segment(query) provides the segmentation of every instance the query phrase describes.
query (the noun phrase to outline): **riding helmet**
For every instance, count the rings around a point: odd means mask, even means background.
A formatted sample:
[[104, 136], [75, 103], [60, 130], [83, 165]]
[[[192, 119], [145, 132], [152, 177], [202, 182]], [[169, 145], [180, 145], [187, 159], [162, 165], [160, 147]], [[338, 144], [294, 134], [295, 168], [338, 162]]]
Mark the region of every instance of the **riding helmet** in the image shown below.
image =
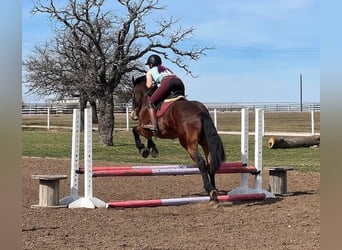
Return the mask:
[[148, 65], [152, 64], [152, 66], [158, 66], [162, 64], [162, 60], [161, 59], [158, 55], [154, 54], [148, 57], [146, 65]]

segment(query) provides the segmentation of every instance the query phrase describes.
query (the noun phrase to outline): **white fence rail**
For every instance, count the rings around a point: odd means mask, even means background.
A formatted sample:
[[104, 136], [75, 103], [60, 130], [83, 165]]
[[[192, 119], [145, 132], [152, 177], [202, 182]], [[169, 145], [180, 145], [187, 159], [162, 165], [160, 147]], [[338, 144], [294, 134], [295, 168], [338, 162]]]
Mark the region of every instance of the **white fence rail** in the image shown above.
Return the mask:
[[[265, 103], [259, 102], [261, 103], [204, 103], [210, 111], [216, 110], [222, 112], [228, 111], [230, 112], [235, 111], [239, 112], [242, 108], [257, 109], [262, 109], [266, 112], [301, 112], [299, 111], [310, 112], [310, 111], [319, 112], [320, 110], [320, 103], [303, 103], [302, 105], [299, 103]], [[74, 108], [79, 108], [79, 104], [77, 103], [50, 104], [38, 103], [28, 103], [22, 105], [22, 114], [25, 115], [35, 114], [33, 115], [42, 114], [47, 114], [49, 109], [50, 114], [72, 114]], [[114, 105], [114, 113], [126, 113], [127, 109], [131, 110], [131, 105], [124, 103], [119, 103]]]
[[[309, 120], [311, 116], [311, 131], [307, 131], [306, 132], [313, 135], [319, 133], [319, 129], [315, 132], [315, 112], [320, 112], [320, 103], [306, 103], [301, 108], [299, 104], [282, 103], [284, 104], [266, 103], [240, 104], [206, 104], [212, 116], [215, 125], [218, 130], [223, 133], [228, 131], [220, 131], [221, 126], [218, 123], [218, 115], [227, 112], [240, 112], [242, 108], [247, 108], [250, 110], [260, 109], [264, 109], [265, 113], [267, 112], [271, 113], [276, 112], [296, 112], [299, 114], [301, 109], [305, 113], [311, 113], [308, 118]], [[27, 104], [23, 105], [22, 114], [25, 116], [36, 115], [46, 117], [46, 127], [49, 131], [51, 123], [50, 119], [53, 115], [57, 115], [72, 114], [74, 108], [79, 108], [78, 104], [49, 105], [42, 104]], [[125, 115], [126, 119], [125, 125], [121, 127], [116, 127], [116, 129], [124, 129], [129, 130], [131, 125], [129, 117], [129, 113], [131, 110], [131, 106], [127, 104], [120, 104], [115, 106], [115, 112], [119, 115]]]

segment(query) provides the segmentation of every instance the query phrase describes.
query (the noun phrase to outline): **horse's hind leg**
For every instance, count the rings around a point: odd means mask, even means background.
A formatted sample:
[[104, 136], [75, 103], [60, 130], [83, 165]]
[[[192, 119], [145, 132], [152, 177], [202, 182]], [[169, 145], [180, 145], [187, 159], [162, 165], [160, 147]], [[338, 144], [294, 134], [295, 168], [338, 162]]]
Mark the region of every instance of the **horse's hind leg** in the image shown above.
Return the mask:
[[215, 174], [214, 173], [210, 173], [209, 171], [209, 174], [210, 182], [214, 189], [217, 190], [215, 180]]
[[217, 190], [216, 186], [215, 177], [215, 173], [209, 170], [211, 169], [210, 163], [211, 159], [209, 150], [208, 146], [206, 142], [200, 142], [200, 144], [203, 150], [205, 157], [207, 163], [206, 168], [207, 171], [210, 179], [210, 182], [212, 186], [215, 190]]
[[207, 169], [209, 169], [209, 173], [210, 182], [214, 189], [217, 190], [216, 186], [215, 177], [215, 173], [212, 173], [212, 171], [210, 171], [211, 167], [210, 169], [210, 155], [209, 150], [206, 144], [202, 145], [202, 146], [205, 156], [205, 157], [207, 161], [207, 165], [208, 163]]
[[188, 140], [189, 136], [187, 137], [179, 137], [180, 144], [187, 150], [190, 156], [195, 163], [199, 169], [201, 174], [205, 191], [209, 194], [210, 198], [210, 200], [218, 201], [217, 196], [217, 192], [209, 180], [208, 174], [208, 170], [205, 159], [199, 154], [198, 149], [198, 142], [195, 140]]
[[212, 180], [212, 176], [210, 175], [209, 174], [211, 182], [210, 180], [209, 182], [208, 173], [208, 172], [205, 160], [198, 154], [197, 155], [197, 161], [198, 167], [202, 176], [204, 187], [204, 188], [209, 195], [211, 200], [217, 201], [217, 191], [215, 185], [215, 180], [213, 184]]

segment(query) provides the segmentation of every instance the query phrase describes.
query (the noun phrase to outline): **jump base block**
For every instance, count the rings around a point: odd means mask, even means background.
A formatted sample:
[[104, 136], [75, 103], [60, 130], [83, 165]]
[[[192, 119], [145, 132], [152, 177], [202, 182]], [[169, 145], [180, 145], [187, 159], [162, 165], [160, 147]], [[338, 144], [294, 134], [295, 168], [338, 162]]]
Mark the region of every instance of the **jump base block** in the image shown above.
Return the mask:
[[269, 168], [269, 181], [270, 189], [272, 193], [278, 195], [282, 195], [287, 193], [287, 171], [292, 170], [293, 170], [293, 168], [283, 167], [276, 167], [274, 168]]
[[30, 206], [33, 208], [56, 208], [67, 207], [67, 205], [60, 205], [59, 202], [59, 183], [61, 179], [67, 179], [67, 175], [31, 175], [32, 179], [38, 179], [39, 181], [39, 204]]

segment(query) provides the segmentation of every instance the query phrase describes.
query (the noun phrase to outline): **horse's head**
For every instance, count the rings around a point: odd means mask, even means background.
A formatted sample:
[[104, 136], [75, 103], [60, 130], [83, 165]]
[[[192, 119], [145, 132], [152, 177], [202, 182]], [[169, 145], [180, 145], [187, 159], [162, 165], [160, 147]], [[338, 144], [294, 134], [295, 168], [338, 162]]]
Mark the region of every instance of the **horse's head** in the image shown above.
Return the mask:
[[144, 75], [137, 78], [138, 79], [133, 79], [132, 101], [132, 110], [130, 115], [131, 119], [136, 120], [138, 120], [139, 113], [142, 108], [143, 104], [145, 101], [147, 97], [148, 89], [146, 86], [146, 76]]

